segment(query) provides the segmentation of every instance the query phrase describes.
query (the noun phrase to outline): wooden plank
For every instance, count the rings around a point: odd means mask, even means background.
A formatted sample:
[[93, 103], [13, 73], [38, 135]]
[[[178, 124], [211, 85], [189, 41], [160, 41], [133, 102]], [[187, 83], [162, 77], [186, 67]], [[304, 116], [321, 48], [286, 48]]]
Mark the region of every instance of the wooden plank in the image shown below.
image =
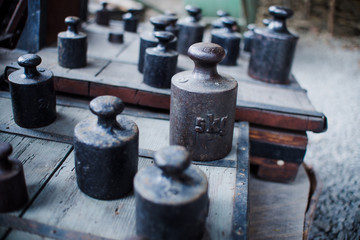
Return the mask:
[[[108, 41], [108, 35], [110, 31], [106, 32], [108, 33], [99, 33], [87, 32], [88, 38], [88, 49], [87, 54], [89, 57], [100, 58], [108, 60], [112, 60], [116, 59], [116, 56], [120, 54], [127, 46], [129, 43], [124, 44], [120, 44], [112, 43]], [[117, 31], [121, 31], [119, 30], [114, 30]], [[97, 47], [94, 46], [99, 46]]]
[[277, 159], [281, 159], [288, 162], [302, 163], [306, 150], [308, 140], [307, 137], [306, 132], [299, 132], [269, 128], [260, 126], [252, 126], [250, 129], [250, 140], [251, 150], [250, 154], [254, 156]]
[[18, 58], [27, 52], [20, 50], [12, 50], [1, 48], [0, 49], [0, 76], [5, 73], [5, 68], [8, 66], [13, 66], [20, 67], [16, 64], [15, 64]]
[[[34, 199], [46, 184], [51, 177], [54, 170], [60, 165], [72, 148], [72, 145], [46, 141], [33, 138], [23, 137], [0, 132], [0, 142], [7, 142], [11, 144], [13, 148], [13, 152], [11, 157], [18, 159], [23, 163], [25, 177], [30, 200], [28, 204], [21, 209], [9, 214], [16, 216], [20, 216], [23, 212]], [[6, 229], [0, 227], [0, 238], [6, 231]]]
[[[22, 217], [27, 220], [33, 220], [67, 230], [73, 230], [107, 238], [121, 239], [135, 236], [135, 215], [134, 197], [133, 192], [121, 200], [107, 201], [97, 200], [89, 197], [84, 194], [77, 188], [74, 170], [74, 163], [73, 154], [71, 154], [50, 181], [32, 205]], [[209, 179], [209, 194], [211, 201], [207, 223], [207, 231], [212, 239], [229, 239], [231, 232], [232, 203], [233, 199], [236, 168], [225, 168], [205, 166], [200, 166]], [[17, 231], [12, 231], [10, 235], [5, 239], [40, 239], [40, 237]], [[150, 159], [139, 158], [139, 169], [153, 163]]]
[[278, 159], [273, 159], [261, 157], [254, 156], [250, 156], [251, 170], [257, 177], [266, 180], [270, 181], [283, 182], [293, 182], [297, 176], [299, 167], [301, 163], [295, 162], [290, 162]]
[[248, 198], [249, 190], [249, 128], [249, 124], [246, 122], [242, 122], [239, 124], [240, 134], [238, 139], [237, 152], [237, 163], [236, 178], [234, 194], [233, 212], [232, 229], [232, 235], [233, 239], [240, 240], [244, 240], [248, 239], [248, 216], [249, 196]]
[[307, 132], [289, 131], [280, 129], [276, 129], [262, 126], [255, 125], [251, 125], [250, 130], [249, 136], [251, 141], [259, 141], [278, 145], [296, 147], [303, 149], [307, 149], [306, 148], [308, 142], [308, 139], [306, 133]]
[[9, 215], [4, 215], [0, 214], [0, 225], [10, 228], [16, 225], [16, 229], [28, 233], [25, 239], [31, 239], [35, 237], [31, 235], [32, 234], [38, 235], [46, 239], [67, 239], [88, 240], [109, 240], [111, 239], [98, 237], [93, 235], [76, 231], [66, 230], [61, 229], [56, 227], [33, 220], [28, 220], [16, 217]]
[[10, 33], [14, 33], [18, 25], [26, 10], [27, 6], [27, 0], [19, 0], [15, 9], [10, 19], [5, 31], [6, 34]]
[[326, 131], [327, 127], [327, 120], [324, 114], [322, 117], [311, 116], [307, 116], [302, 114], [294, 114], [282, 112], [276, 112], [269, 110], [252, 108], [248, 108], [243, 106], [244, 107], [237, 107], [236, 112], [235, 118], [255, 124], [267, 126], [284, 129], [303, 131], [312, 131], [317, 133], [321, 132]]
[[269, 240], [274, 239], [302, 239], [303, 235], [304, 219], [304, 214], [306, 211], [309, 194], [309, 181], [303, 166], [301, 165], [297, 176], [294, 182], [290, 184], [277, 183], [273, 182], [266, 182], [251, 176], [249, 184], [249, 195], [250, 201], [249, 212], [250, 216], [249, 227], [249, 233], [250, 239], [258, 240], [263, 239]]
[[52, 47], [44, 48], [37, 53], [42, 59], [42, 63], [40, 67], [46, 68], [52, 71], [55, 77], [59, 77], [62, 78], [88, 82], [89, 81], [101, 81], [101, 79], [97, 79], [96, 77], [102, 70], [104, 68], [108, 65], [110, 61], [98, 58], [91, 57], [87, 57], [87, 63], [86, 67], [82, 68], [78, 68], [74, 69], [64, 68], [58, 65], [58, 53], [57, 48]]
[[131, 41], [132, 42], [128, 44], [127, 48], [123, 51], [116, 57], [116, 61], [117, 61], [134, 65], [137, 67], [139, 54], [140, 41], [138, 36], [137, 38]]

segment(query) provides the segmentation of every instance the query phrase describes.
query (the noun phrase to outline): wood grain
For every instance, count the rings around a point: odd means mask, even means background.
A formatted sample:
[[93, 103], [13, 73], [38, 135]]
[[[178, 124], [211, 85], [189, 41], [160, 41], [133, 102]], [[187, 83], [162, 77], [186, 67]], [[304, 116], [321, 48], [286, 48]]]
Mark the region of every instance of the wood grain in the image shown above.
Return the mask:
[[251, 176], [249, 186], [250, 191], [249, 195], [250, 201], [250, 205], [249, 212], [250, 216], [249, 229], [249, 239], [253, 240], [268, 239], [266, 240], [275, 239], [277, 240], [282, 239], [293, 239], [295, 240], [302, 239], [303, 233], [303, 221], [299, 222], [299, 219], [304, 219], [304, 212], [306, 211], [309, 188], [309, 181], [302, 165], [299, 169], [298, 175], [293, 183], [289, 184], [271, 182], [267, 182], [255, 178]]
[[[12, 134], [9, 134], [0, 132], [0, 141], [10, 143], [13, 148], [13, 152], [10, 157], [19, 159], [23, 165], [26, 183], [29, 195], [29, 205], [50, 178], [52, 173], [62, 162], [72, 148], [72, 146], [68, 144], [46, 141], [33, 138], [23, 137]], [[22, 207], [24, 208], [9, 214], [19, 217], [27, 206]], [[0, 237], [5, 234], [6, 229], [0, 227]]]
[[[108, 201], [104, 201], [93, 199], [85, 195], [77, 188], [75, 175], [73, 154], [71, 154], [64, 163], [32, 205], [23, 216], [25, 219], [34, 220], [64, 229], [79, 231], [102, 237], [118, 239], [122, 239], [135, 236], [135, 215], [134, 197], [132, 193], [120, 200]], [[208, 219], [206, 224], [208, 233], [212, 239], [229, 239], [231, 231], [231, 224], [233, 192], [235, 181], [236, 169], [204, 166], [199, 166], [202, 171], [206, 174], [209, 182], [209, 194], [211, 202]], [[12, 231], [7, 239], [41, 239], [38, 236], [18, 231]], [[139, 169], [152, 164], [152, 160], [139, 158]]]

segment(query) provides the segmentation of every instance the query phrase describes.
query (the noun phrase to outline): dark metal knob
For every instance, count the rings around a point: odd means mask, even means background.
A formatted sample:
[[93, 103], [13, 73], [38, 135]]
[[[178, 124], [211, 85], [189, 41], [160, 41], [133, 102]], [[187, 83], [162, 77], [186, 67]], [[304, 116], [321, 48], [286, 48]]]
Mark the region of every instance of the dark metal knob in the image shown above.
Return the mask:
[[263, 19], [262, 22], [264, 25], [264, 26], [268, 26], [271, 22], [271, 20], [269, 19]]
[[213, 79], [219, 77], [219, 75], [217, 72], [216, 65], [221, 61], [222, 61], [225, 56], [225, 51], [219, 44], [201, 42], [200, 43], [196, 43], [190, 46], [188, 50], [188, 56], [194, 61], [195, 65], [193, 72], [195, 78], [206, 79]]
[[289, 32], [286, 26], [286, 19], [291, 17], [293, 15], [293, 11], [290, 9], [285, 7], [279, 6], [270, 6], [269, 8], [269, 12], [274, 18], [275, 19], [271, 20], [269, 25], [268, 28], [273, 31], [281, 33], [289, 33]]
[[129, 8], [128, 11], [130, 13], [133, 15], [139, 14], [141, 11], [141, 9], [135, 8]]
[[11, 164], [9, 161], [9, 156], [12, 152], [12, 146], [8, 143], [0, 143], [0, 173], [4, 170], [10, 170], [12, 165]]
[[197, 22], [201, 19], [201, 15], [202, 11], [201, 9], [195, 6], [189, 5], [188, 4], [185, 8], [185, 9], [188, 13], [190, 15], [191, 19], [193, 22]]
[[173, 40], [175, 36], [174, 35], [173, 33], [165, 31], [157, 31], [152, 34], [159, 40], [159, 44], [157, 46], [158, 49], [165, 52], [167, 48], [168, 43]]
[[81, 21], [80, 18], [79, 18], [75, 16], [70, 16], [65, 18], [65, 23], [68, 27], [68, 29], [67, 30], [76, 34], [78, 33], [78, 27]]
[[169, 24], [170, 26], [170, 21], [168, 16], [161, 15], [159, 16], [151, 17], [150, 20], [151, 23], [154, 27], [154, 31], [165, 31], [165, 29]]
[[93, 113], [98, 116], [98, 124], [104, 127], [111, 127], [116, 126], [117, 122], [116, 121], [116, 116], [120, 114], [124, 110], [125, 106], [123, 102], [118, 98], [114, 96], [99, 96], [101, 97], [97, 97], [90, 102], [89, 107], [92, 113]]
[[293, 11], [290, 9], [285, 7], [279, 6], [270, 6], [268, 10], [271, 15], [275, 17], [273, 18], [278, 18], [285, 19], [289, 18], [293, 15]]
[[102, 8], [102, 10], [106, 10], [108, 3], [106, 1], [102, 1], [104, 2], [101, 2]]
[[190, 160], [188, 151], [183, 146], [179, 146], [173, 145], [174, 146], [167, 147], [160, 150], [156, 152], [154, 157], [156, 166], [160, 168], [167, 176], [176, 177], [180, 175], [190, 166], [191, 160]]
[[204, 65], [208, 65], [208, 64], [212, 65], [216, 65], [218, 63], [223, 59], [225, 55], [225, 51], [224, 50], [219, 44], [201, 42], [200, 43], [196, 43], [191, 46], [190, 47], [188, 51], [188, 55], [195, 63], [196, 64], [198, 63]]
[[167, 18], [168, 23], [169, 21], [169, 25], [175, 25], [178, 19], [178, 18], [175, 13], [175, 15], [170, 15], [171, 14], [167, 15], [162, 15], [166, 18]]
[[249, 31], [254, 31], [254, 30], [256, 26], [255, 24], [249, 24], [248, 23], [247, 28]]
[[234, 25], [235, 27], [237, 24], [236, 20], [234, 18], [230, 17], [222, 17], [221, 19], [223, 24], [227, 29], [229, 32], [233, 32]]
[[222, 10], [217, 10], [216, 15], [219, 17], [226, 17], [231, 15], [227, 12]]
[[24, 67], [24, 71], [26, 79], [27, 78], [32, 78], [38, 75], [39, 73], [36, 68], [41, 62], [42, 60], [38, 55], [34, 54], [27, 54], [20, 56], [18, 59], [18, 64], [22, 67]]

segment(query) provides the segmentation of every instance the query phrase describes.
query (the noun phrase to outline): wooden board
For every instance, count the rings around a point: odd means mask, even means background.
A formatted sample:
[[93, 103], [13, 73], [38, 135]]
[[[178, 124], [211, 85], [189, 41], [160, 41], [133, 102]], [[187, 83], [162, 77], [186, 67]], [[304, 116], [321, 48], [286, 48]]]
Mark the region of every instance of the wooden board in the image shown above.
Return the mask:
[[[304, 218], [304, 214], [297, 210], [307, 208], [307, 194], [303, 194], [310, 189], [307, 173], [305, 172], [304, 167], [300, 164], [298, 175], [293, 183], [289, 184], [269, 182], [253, 178], [250, 178], [249, 184], [250, 194], [250, 200], [249, 213], [250, 217], [249, 228], [249, 239], [255, 240], [262, 239], [273, 240], [286, 239], [303, 239], [303, 234], [304, 228], [303, 224], [295, 224], [295, 219]], [[266, 184], [266, 188], [263, 188], [264, 184]]]
[[[59, 168], [69, 153], [72, 149], [72, 145], [55, 142], [52, 142], [39, 139], [24, 137], [12, 134], [0, 133], [0, 141], [10, 143], [13, 147], [13, 152], [10, 157], [18, 159], [23, 163], [29, 197], [29, 201], [27, 207], [33, 201], [52, 176], [51, 174], [54, 169]], [[24, 212], [20, 210], [9, 214], [16, 216], [21, 216]], [[7, 229], [0, 226], [0, 238], [4, 235]]]
[[276, 159], [280, 159], [286, 162], [302, 163], [305, 155], [308, 140], [306, 132], [299, 132], [287, 130], [283, 130], [268, 128], [261, 126], [252, 125], [250, 129], [250, 141], [251, 149], [250, 154], [253, 156], [269, 158]]

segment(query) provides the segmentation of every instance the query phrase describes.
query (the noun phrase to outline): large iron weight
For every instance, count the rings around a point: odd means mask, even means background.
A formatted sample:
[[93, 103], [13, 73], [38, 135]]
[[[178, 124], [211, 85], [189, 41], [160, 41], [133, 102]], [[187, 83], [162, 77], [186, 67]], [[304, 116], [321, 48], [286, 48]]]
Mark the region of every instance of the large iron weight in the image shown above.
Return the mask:
[[106, 1], [102, 1], [104, 2], [101, 2], [102, 8], [100, 10], [96, 11], [95, 22], [99, 25], [105, 26], [109, 26], [110, 18], [110, 12], [107, 8], [108, 3]]
[[[154, 32], [159, 31], [166, 31], [166, 27], [170, 25], [174, 18], [175, 17], [171, 16], [160, 15], [158, 16], [152, 17], [150, 18], [150, 22], [154, 27], [153, 31], [143, 32], [140, 36], [139, 56], [138, 61], [138, 71], [143, 74], [144, 68], [145, 56], [145, 52], [147, 48], [151, 48], [156, 47], [158, 43], [158, 39], [154, 36]], [[173, 39], [168, 45], [170, 49], [176, 50], [177, 44], [177, 39], [175, 36]]]
[[153, 87], [162, 88], [170, 88], [171, 84], [171, 78], [176, 72], [178, 53], [175, 51], [168, 48], [168, 44], [175, 36], [170, 32], [160, 31], [158, 32], [154, 32], [154, 36], [158, 39], [159, 43], [156, 48], [150, 48], [146, 49], [145, 61], [144, 72], [144, 83]]
[[181, 18], [178, 22], [179, 28], [178, 45], [177, 49], [180, 54], [187, 54], [188, 50], [189, 47], [193, 44], [202, 41], [205, 28], [204, 24], [200, 22], [201, 18], [201, 14], [202, 10], [199, 8], [194, 6], [188, 5], [185, 8], [189, 15], [189, 17], [182, 19]]
[[36, 67], [41, 63], [41, 59], [38, 55], [32, 54], [26, 54], [18, 57], [18, 64], [24, 68], [10, 74], [8, 78], [9, 82], [13, 113], [15, 123], [20, 126], [26, 128], [35, 128], [48, 125], [56, 119], [56, 97], [54, 88], [53, 73], [46, 69]]
[[78, 17], [70, 16], [65, 18], [65, 22], [68, 27], [67, 31], [58, 33], [58, 59], [59, 65], [65, 68], [81, 68], [86, 66], [87, 62], [87, 35], [84, 33], [78, 31], [79, 26], [81, 21]]
[[224, 28], [219, 29], [215, 29], [211, 31], [211, 42], [218, 44], [224, 48], [226, 54], [224, 58], [219, 64], [233, 66], [237, 64], [237, 59], [240, 53], [240, 49], [241, 35], [240, 33], [234, 32], [233, 28], [237, 26], [237, 23], [234, 18], [230, 17], [224, 17], [222, 18], [221, 18]]
[[18, 160], [9, 158], [9, 156], [12, 152], [12, 146], [7, 143], [0, 143], [0, 213], [8, 212], [17, 210], [24, 206], [27, 202], [29, 198], [26, 185], [22, 163]]
[[289, 83], [289, 80], [293, 58], [295, 53], [296, 44], [298, 40], [298, 36], [291, 34], [286, 27], [286, 19], [291, 17], [293, 14], [292, 10], [284, 7], [276, 6], [269, 7], [270, 14], [274, 17], [266, 28], [255, 28], [254, 33], [254, 38], [252, 39], [251, 56], [249, 64], [248, 73], [253, 78], [266, 82], [281, 84], [285, 84]]
[[93, 118], [86, 119], [77, 124], [74, 130], [75, 167], [78, 186], [82, 192], [94, 198], [106, 200], [111, 200], [121, 198], [133, 189], [133, 178], [137, 172], [138, 160], [138, 139], [139, 133], [137, 125], [132, 121], [122, 116], [116, 117], [124, 110], [124, 104], [119, 98], [112, 96], [101, 96], [94, 99], [90, 102], [90, 108], [91, 112], [97, 115], [97, 119]]
[[188, 55], [195, 62], [195, 67], [193, 71], [186, 71], [178, 73], [172, 78], [171, 93], [170, 120], [170, 145], [178, 145], [185, 146], [190, 153], [192, 160], [201, 161], [210, 161], [220, 159], [226, 156], [230, 151], [232, 147], [233, 130], [235, 117], [235, 112], [237, 92], [237, 82], [232, 77], [218, 74], [217, 69], [217, 64], [224, 58], [225, 52], [221, 46], [213, 43], [196, 43], [189, 48]]
[[126, 14], [125, 13], [123, 17], [124, 25], [124, 31], [136, 33], [137, 31], [139, 19], [139, 15], [141, 11], [140, 9], [130, 8]]
[[201, 239], [205, 230], [205, 224], [209, 209], [208, 186], [207, 180], [204, 174], [198, 167], [191, 165], [189, 155], [183, 146], [171, 146], [155, 152], [155, 166], [151, 166], [143, 169], [136, 175], [134, 180], [136, 211], [136, 230], [137, 234], [151, 240], [163, 240], [167, 239], [178, 240], [184, 240]]

